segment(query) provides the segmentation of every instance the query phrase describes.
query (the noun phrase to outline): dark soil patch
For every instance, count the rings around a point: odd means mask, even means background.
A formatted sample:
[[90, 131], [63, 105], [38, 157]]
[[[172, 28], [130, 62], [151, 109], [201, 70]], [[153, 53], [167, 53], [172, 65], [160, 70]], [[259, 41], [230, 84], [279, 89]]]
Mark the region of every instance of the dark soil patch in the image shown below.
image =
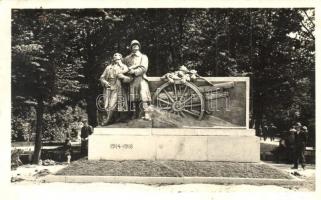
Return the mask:
[[185, 176], [189, 176], [194, 177], [192, 176], [207, 177], [227, 177], [248, 178], [258, 178], [281, 179], [287, 179], [291, 178], [291, 177], [280, 171], [265, 164], [249, 163], [225, 162], [196, 162], [176, 161], [167, 162], [167, 165], [175, 169], [179, 170]]
[[71, 165], [57, 172], [56, 175], [77, 175], [100, 176], [136, 176], [159, 177], [178, 177], [182, 176], [189, 177], [225, 177], [248, 178], [258, 178], [281, 179], [290, 179], [290, 176], [280, 171], [265, 164], [251, 163], [220, 162], [203, 162], [181, 161], [145, 161], [141, 160], [137, 161], [109, 161], [105, 160], [95, 161], [90, 161], [83, 159], [71, 163]]
[[180, 175], [170, 170], [164, 166], [154, 161], [110, 161], [104, 160], [96, 161], [82, 160], [72, 162], [70, 166], [61, 170], [56, 173], [58, 175], [80, 175], [103, 176], [144, 176], [151, 177], [149, 176], [162, 177], [175, 177]]

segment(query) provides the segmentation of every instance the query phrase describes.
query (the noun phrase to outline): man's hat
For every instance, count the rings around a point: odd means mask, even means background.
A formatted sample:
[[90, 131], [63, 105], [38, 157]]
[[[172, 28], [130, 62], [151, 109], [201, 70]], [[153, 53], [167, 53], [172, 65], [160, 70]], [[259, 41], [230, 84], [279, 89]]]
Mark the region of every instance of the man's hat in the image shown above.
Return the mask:
[[130, 46], [131, 47], [136, 44], [141, 48], [141, 45], [138, 40], [132, 40]]
[[113, 60], [117, 60], [122, 59], [122, 54], [118, 53], [115, 53], [113, 56]]

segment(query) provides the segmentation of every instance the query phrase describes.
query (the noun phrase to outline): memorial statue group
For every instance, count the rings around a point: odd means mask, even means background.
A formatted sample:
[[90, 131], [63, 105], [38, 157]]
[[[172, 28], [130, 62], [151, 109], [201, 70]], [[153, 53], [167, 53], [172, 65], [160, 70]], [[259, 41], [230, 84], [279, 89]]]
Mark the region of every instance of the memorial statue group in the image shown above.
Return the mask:
[[[146, 73], [148, 69], [148, 58], [145, 54], [141, 53], [141, 45], [139, 41], [133, 40], [130, 44], [131, 53], [123, 59], [121, 53], [115, 53], [113, 56], [112, 63], [106, 66], [105, 70], [100, 77], [100, 81], [104, 89], [104, 108], [107, 113], [107, 119], [104, 124], [111, 123], [114, 112], [123, 112], [127, 117], [130, 113], [132, 119], [139, 118], [140, 113], [144, 113], [142, 119], [150, 121], [151, 119], [148, 111], [151, 100], [151, 96]], [[91, 126], [84, 119], [83, 123], [84, 125], [81, 129], [81, 155], [85, 156], [88, 155], [88, 139], [93, 131]], [[187, 81], [191, 79], [196, 79], [196, 70], [188, 71], [186, 67], [182, 66], [177, 73], [179, 74], [167, 74], [162, 78], [171, 80], [171, 76], [174, 79], [183, 79]], [[66, 140], [65, 148], [68, 161], [70, 163], [70, 142]]]
[[151, 118], [146, 111], [151, 101], [151, 96], [148, 83], [146, 76], [146, 73], [148, 69], [148, 57], [140, 52], [141, 46], [138, 40], [133, 40], [130, 45], [131, 53], [123, 59], [122, 55], [119, 53], [114, 53], [112, 63], [106, 67], [103, 73], [100, 78], [100, 80], [104, 88], [104, 108], [107, 112], [107, 119], [105, 123], [110, 123], [113, 115], [114, 111], [133, 111], [131, 114], [133, 118], [138, 118], [141, 110], [144, 112], [144, 116], [142, 118], [145, 120], [151, 120]]
[[[111, 122], [113, 114], [116, 111], [125, 113], [127, 117], [131, 112], [131, 118], [139, 118], [139, 114], [143, 112], [144, 114], [142, 119], [147, 120], [151, 120], [148, 111], [149, 105], [151, 101], [151, 96], [146, 75], [148, 68], [148, 57], [140, 51], [141, 45], [138, 40], [133, 40], [130, 44], [131, 53], [123, 59], [121, 53], [115, 53], [113, 56], [112, 63], [107, 66], [100, 77], [100, 80], [104, 88], [104, 108], [107, 112], [107, 119], [105, 123], [107, 124]], [[303, 169], [305, 168], [305, 159], [304, 154], [307, 142], [307, 138], [308, 132], [307, 127], [298, 123], [291, 128], [284, 145], [289, 149], [289, 153], [294, 163], [294, 168], [297, 169], [300, 161]], [[197, 75], [195, 70], [188, 71], [185, 66], [181, 66], [177, 72], [165, 74], [161, 79], [171, 82], [177, 79], [183, 81], [191, 81], [195, 79]], [[84, 121], [84, 125], [81, 130], [81, 155], [87, 155], [88, 147], [88, 138], [92, 133], [92, 127], [88, 125], [86, 121]], [[269, 136], [272, 142], [273, 141], [277, 131], [277, 127], [273, 124], [262, 126], [262, 128], [259, 135], [262, 135], [265, 141]], [[70, 163], [70, 154], [71, 145], [69, 141], [66, 141], [66, 155], [68, 159]]]

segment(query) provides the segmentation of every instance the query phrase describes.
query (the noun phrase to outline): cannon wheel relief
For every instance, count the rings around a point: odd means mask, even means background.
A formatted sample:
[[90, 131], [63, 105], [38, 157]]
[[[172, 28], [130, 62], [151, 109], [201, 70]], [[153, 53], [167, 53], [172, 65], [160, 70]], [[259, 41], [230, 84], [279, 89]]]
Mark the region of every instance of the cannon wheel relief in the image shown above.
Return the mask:
[[202, 94], [194, 84], [189, 82], [182, 83], [178, 82], [173, 83], [167, 82], [159, 87], [156, 91], [153, 97], [153, 104], [160, 109], [184, 117], [191, 116], [200, 120], [203, 118], [205, 106], [204, 98]]

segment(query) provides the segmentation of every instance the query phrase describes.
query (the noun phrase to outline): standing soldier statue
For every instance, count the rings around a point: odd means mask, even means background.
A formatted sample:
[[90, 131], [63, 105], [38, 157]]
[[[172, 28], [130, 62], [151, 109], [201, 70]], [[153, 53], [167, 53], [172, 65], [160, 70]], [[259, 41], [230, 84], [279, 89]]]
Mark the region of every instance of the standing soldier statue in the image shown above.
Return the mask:
[[131, 53], [125, 59], [125, 63], [129, 69], [128, 73], [132, 76], [133, 80], [130, 82], [129, 95], [129, 99], [131, 108], [134, 112], [133, 118], [138, 118], [140, 109], [139, 108], [139, 103], [142, 103], [142, 107], [144, 111], [144, 115], [143, 119], [148, 120], [152, 120], [147, 112], [148, 105], [151, 101], [151, 96], [147, 79], [146, 73], [148, 69], [148, 57], [140, 52], [141, 46], [137, 40], [133, 40], [130, 45]]

